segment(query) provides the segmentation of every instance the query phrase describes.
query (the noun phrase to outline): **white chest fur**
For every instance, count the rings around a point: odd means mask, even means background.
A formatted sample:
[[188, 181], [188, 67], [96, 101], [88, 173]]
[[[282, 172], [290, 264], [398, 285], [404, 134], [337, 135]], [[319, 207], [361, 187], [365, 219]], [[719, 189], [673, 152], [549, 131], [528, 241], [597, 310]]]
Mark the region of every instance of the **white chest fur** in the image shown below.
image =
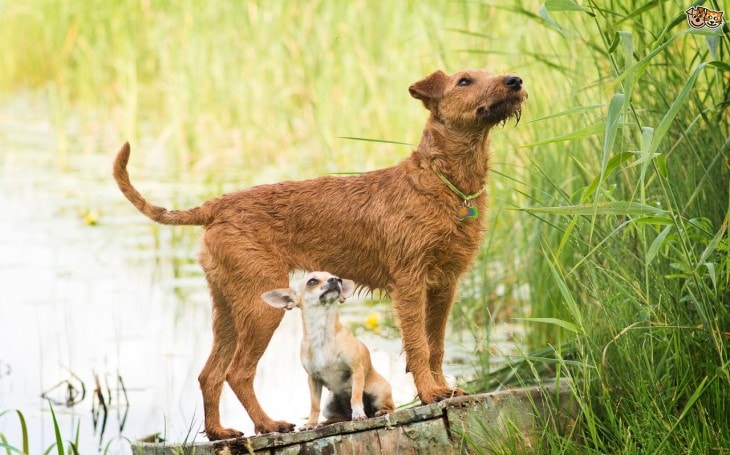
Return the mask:
[[351, 389], [351, 373], [350, 362], [340, 344], [344, 341], [340, 335], [348, 335], [338, 333], [337, 329], [339, 325], [336, 307], [325, 306], [308, 308], [304, 316], [304, 337], [302, 342], [301, 357], [302, 363], [307, 373], [317, 378], [332, 392], [337, 392]]

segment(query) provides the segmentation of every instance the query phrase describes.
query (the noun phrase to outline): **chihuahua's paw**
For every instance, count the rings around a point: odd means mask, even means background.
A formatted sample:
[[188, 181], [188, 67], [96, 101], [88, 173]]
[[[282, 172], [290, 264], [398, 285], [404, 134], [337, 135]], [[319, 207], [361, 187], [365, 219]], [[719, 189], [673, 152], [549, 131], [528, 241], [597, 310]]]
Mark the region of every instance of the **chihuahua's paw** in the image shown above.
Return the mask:
[[214, 441], [228, 439], [237, 438], [243, 436], [243, 433], [237, 430], [228, 428], [219, 427], [205, 430], [206, 435], [210, 441]]
[[352, 411], [352, 416], [351, 420], [354, 421], [358, 421], [367, 419], [367, 415], [365, 413], [362, 405], [358, 406], [353, 406]]
[[296, 425], [283, 421], [274, 421], [270, 420], [254, 426], [257, 434], [262, 434], [276, 432], [282, 433], [286, 433], [294, 431]]
[[298, 429], [302, 431], [312, 430], [317, 428], [319, 426], [317, 422], [313, 423], [308, 422], [305, 424], [300, 426]]
[[383, 409], [375, 412], [374, 417], [380, 417], [389, 414], [391, 411], [384, 409]]

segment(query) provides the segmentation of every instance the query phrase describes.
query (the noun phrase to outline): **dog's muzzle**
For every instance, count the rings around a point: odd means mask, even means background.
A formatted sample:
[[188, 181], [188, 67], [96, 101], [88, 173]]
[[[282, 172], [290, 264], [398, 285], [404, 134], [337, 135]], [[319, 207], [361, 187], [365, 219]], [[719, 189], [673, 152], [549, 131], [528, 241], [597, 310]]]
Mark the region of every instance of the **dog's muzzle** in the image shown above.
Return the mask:
[[510, 76], [506, 78], [505, 77], [504, 83], [507, 87], [514, 91], [518, 91], [521, 90], [523, 81], [520, 77], [516, 76]]
[[336, 300], [340, 295], [342, 291], [342, 285], [339, 279], [332, 277], [334, 278], [329, 278], [325, 284], [322, 288], [323, 292], [320, 296], [320, 302], [326, 302], [330, 300]]

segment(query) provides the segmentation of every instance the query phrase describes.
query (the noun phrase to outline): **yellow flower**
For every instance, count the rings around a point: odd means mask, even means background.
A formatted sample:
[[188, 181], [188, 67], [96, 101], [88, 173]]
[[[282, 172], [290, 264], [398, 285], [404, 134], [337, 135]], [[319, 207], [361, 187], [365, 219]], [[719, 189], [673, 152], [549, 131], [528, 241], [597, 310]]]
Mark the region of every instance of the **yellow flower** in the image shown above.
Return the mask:
[[91, 211], [87, 211], [83, 218], [86, 225], [92, 226], [97, 224], [99, 217], [98, 213], [96, 211], [90, 210]]
[[364, 326], [370, 330], [376, 333], [379, 331], [380, 317], [380, 313], [376, 312], [372, 312], [368, 314], [364, 322]]

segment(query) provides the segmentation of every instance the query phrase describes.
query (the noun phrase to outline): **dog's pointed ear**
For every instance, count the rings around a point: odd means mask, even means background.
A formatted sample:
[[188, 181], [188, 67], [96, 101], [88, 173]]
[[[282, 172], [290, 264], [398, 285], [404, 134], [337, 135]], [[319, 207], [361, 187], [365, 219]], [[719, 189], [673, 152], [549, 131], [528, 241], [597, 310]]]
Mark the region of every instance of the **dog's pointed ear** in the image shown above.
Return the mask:
[[426, 78], [413, 84], [409, 88], [410, 95], [415, 98], [421, 100], [426, 108], [433, 113], [436, 114], [436, 109], [438, 102], [442, 97], [449, 77], [443, 72], [439, 70], [430, 75]]
[[340, 295], [339, 302], [342, 303], [348, 298], [354, 294], [356, 287], [355, 283], [353, 281], [346, 279], [342, 279], [342, 290]]
[[296, 293], [291, 289], [276, 289], [267, 292], [261, 295], [262, 300], [266, 303], [275, 308], [280, 308], [290, 310], [297, 306]]

